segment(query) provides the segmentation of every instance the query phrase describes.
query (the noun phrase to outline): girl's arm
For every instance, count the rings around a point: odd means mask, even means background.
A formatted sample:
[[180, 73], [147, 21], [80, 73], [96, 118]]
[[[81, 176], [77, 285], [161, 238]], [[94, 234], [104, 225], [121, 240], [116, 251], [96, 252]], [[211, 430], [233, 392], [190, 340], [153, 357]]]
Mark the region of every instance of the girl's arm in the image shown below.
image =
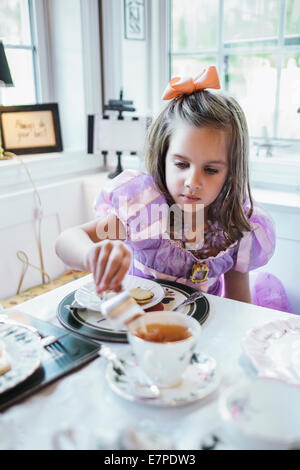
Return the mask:
[[252, 303], [249, 281], [249, 272], [243, 273], [233, 270], [229, 270], [231, 271], [226, 272], [224, 276], [225, 284], [225, 297], [234, 300], [242, 301], [243, 302]]
[[61, 233], [56, 242], [56, 254], [69, 266], [94, 273], [93, 274], [96, 287], [98, 293], [102, 292], [107, 289], [120, 290], [120, 285], [129, 268], [131, 259], [131, 253], [121, 240], [126, 240], [126, 231], [124, 226], [115, 215], [110, 215], [100, 221], [96, 220], [80, 226], [69, 229]]

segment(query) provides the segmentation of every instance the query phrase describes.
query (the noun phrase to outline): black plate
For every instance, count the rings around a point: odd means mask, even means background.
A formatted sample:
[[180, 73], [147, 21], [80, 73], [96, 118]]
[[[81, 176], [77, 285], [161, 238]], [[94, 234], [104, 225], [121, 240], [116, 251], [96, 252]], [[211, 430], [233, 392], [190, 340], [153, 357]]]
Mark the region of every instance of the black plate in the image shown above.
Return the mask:
[[[71, 313], [65, 306], [71, 304], [74, 299], [75, 291], [66, 296], [60, 303], [58, 307], [57, 314], [58, 319], [62, 325], [73, 332], [80, 334], [87, 337], [102, 341], [127, 343], [127, 336], [125, 331], [116, 331], [111, 328], [106, 320], [102, 320], [97, 318], [98, 313], [86, 309], [84, 312], [75, 310]], [[197, 290], [185, 285], [171, 281], [155, 279], [154, 281], [162, 285], [165, 291], [165, 296], [161, 303], [165, 310], [172, 310], [172, 305], [174, 302], [174, 296], [178, 297], [180, 301], [184, 300]], [[185, 314], [193, 316], [201, 325], [205, 322], [209, 314], [209, 303], [205, 296], [188, 306], [188, 310]]]

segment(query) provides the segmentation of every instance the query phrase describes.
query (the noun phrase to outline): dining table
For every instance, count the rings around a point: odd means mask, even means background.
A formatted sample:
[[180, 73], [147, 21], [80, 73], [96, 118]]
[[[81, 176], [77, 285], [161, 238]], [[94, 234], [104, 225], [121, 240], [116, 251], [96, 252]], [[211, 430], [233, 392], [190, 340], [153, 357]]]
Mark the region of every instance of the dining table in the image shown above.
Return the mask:
[[[101, 354], [101, 348], [95, 357], [80, 367], [61, 377], [22, 399], [3, 409], [0, 413], [0, 449], [26, 450], [81, 449], [139, 449], [141, 445], [136, 435], [132, 439], [132, 432], [147, 430], [150, 441], [147, 445], [149, 449], [154, 448], [155, 435], [162, 448], [182, 450], [225, 449], [237, 449], [236, 445], [226, 430], [224, 419], [220, 411], [220, 399], [228, 388], [245, 380], [251, 383], [259, 379], [257, 371], [243, 350], [242, 341], [251, 329], [262, 326], [268, 322], [289, 319], [294, 315], [283, 312], [208, 294], [204, 294], [209, 304], [209, 313], [203, 324], [197, 348], [215, 359], [220, 375], [220, 382], [214, 390], [202, 398], [179, 406], [155, 406], [149, 401], [126, 400], [112, 389], [106, 377], [108, 362]], [[58, 307], [65, 297], [92, 281], [92, 275], [88, 275], [20, 304], [15, 308], [0, 312], [0, 316], [15, 310], [67, 330], [57, 316]], [[107, 346], [121, 358], [131, 350], [128, 342], [100, 341], [95, 338], [91, 341]], [[131, 435], [131, 444], [125, 445]]]

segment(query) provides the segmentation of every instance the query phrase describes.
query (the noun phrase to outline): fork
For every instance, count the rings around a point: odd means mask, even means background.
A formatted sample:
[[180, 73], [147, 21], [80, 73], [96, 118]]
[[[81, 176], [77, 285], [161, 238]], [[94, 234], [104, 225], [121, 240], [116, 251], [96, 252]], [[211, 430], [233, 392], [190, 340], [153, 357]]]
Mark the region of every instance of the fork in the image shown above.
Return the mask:
[[197, 291], [191, 295], [185, 300], [177, 306], [171, 310], [176, 311], [187, 305], [188, 305], [194, 302], [200, 298], [204, 297], [203, 293], [201, 291]]
[[[68, 353], [67, 349], [63, 346], [57, 337], [53, 335], [44, 335], [40, 333], [38, 329], [31, 325], [21, 323], [14, 320], [6, 319], [8, 318], [1, 317], [0, 324], [3, 323], [13, 325], [19, 325], [23, 326], [30, 331], [40, 338], [41, 345], [45, 349], [54, 357], [58, 355], [58, 353], [62, 354]], [[63, 358], [63, 356], [60, 357]]]
[[41, 342], [42, 347], [48, 351], [53, 357], [58, 356], [58, 354], [63, 354], [63, 356], [59, 356], [59, 358], [63, 358], [65, 354], [69, 352], [66, 349], [61, 343], [57, 337], [53, 335], [46, 335], [46, 336], [39, 332], [37, 328], [31, 326], [25, 325], [29, 329], [39, 337]]
[[35, 334], [40, 338], [42, 346], [46, 347], [52, 344], [58, 340], [55, 336], [51, 335], [46, 336], [42, 334], [38, 331], [38, 329], [31, 325], [21, 323], [14, 320], [7, 320], [3, 318], [2, 320], [2, 317], [0, 323], [3, 324], [15, 325], [19, 326], [19, 325], [24, 327], [30, 331]]
[[34, 327], [30, 327], [30, 330], [39, 336], [40, 338], [41, 343], [42, 347], [48, 351], [54, 359], [63, 359], [66, 353], [68, 352], [63, 345], [62, 345], [57, 337], [53, 335], [49, 335], [45, 336], [41, 333]]
[[84, 307], [78, 303], [74, 300], [72, 303], [72, 304], [65, 305], [63, 306], [69, 310], [74, 310], [72, 309], [81, 310], [88, 310], [86, 309], [88, 308]]

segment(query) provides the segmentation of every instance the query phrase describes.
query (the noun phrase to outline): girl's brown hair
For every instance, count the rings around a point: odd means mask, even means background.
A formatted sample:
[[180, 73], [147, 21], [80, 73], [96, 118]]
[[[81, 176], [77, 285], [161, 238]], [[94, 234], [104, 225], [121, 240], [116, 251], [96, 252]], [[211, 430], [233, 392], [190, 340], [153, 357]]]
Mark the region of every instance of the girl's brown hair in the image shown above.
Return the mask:
[[[152, 125], [148, 134], [146, 156], [146, 164], [148, 172], [152, 175], [159, 190], [166, 198], [169, 205], [174, 203], [167, 189], [165, 174], [165, 161], [172, 134], [179, 120], [194, 127], [209, 127], [226, 131], [228, 135], [228, 175], [223, 187], [215, 201], [209, 206], [208, 215], [209, 220], [218, 220], [229, 242], [242, 238], [242, 231], [251, 231], [249, 220], [253, 210], [253, 204], [249, 182], [248, 158], [249, 146], [248, 130], [245, 115], [237, 101], [231, 97], [205, 90], [201, 90], [189, 95], [184, 95], [179, 98], [171, 100]], [[250, 209], [246, 215], [243, 206], [248, 197], [250, 204]]]

